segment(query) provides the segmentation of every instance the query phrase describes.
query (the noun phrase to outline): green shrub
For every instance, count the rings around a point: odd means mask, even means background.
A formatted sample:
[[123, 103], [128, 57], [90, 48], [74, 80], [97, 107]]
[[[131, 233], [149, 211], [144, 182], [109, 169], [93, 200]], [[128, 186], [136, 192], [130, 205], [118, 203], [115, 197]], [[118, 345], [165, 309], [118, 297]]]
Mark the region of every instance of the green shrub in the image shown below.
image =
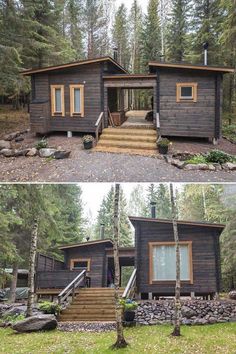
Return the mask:
[[198, 154], [196, 155], [190, 159], [185, 161], [187, 162], [185, 163], [190, 164], [199, 164], [203, 163], [205, 164], [207, 163], [206, 158], [206, 157], [200, 154]]
[[61, 310], [61, 306], [58, 304], [54, 302], [45, 301], [39, 304], [39, 309], [46, 314], [52, 314], [57, 315], [59, 314]]
[[25, 315], [23, 314], [19, 314], [21, 315], [7, 315], [2, 317], [2, 321], [4, 322], [8, 322], [13, 323], [24, 320], [25, 319]]
[[161, 139], [157, 141], [157, 146], [168, 146], [172, 144], [169, 139], [165, 138], [161, 138]]
[[35, 146], [37, 150], [44, 148], [47, 148], [48, 147], [48, 143], [46, 138], [45, 137], [43, 138], [39, 141], [37, 142]]
[[211, 150], [206, 156], [206, 161], [209, 163], [218, 163], [222, 164], [228, 162], [234, 162], [236, 159], [235, 157], [224, 152], [219, 150]]
[[122, 299], [121, 298], [120, 303], [123, 307], [125, 312], [126, 311], [132, 311], [136, 310], [138, 306], [137, 302], [133, 301], [135, 300], [127, 299]]

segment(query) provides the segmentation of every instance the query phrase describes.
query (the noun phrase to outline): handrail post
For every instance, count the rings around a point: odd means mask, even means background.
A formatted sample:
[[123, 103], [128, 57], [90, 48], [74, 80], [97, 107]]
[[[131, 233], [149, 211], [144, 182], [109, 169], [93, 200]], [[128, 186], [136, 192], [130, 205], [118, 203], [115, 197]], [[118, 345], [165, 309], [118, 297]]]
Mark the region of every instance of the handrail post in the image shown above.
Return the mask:
[[73, 286], [72, 299], [72, 301], [74, 301], [75, 293], [75, 283]]

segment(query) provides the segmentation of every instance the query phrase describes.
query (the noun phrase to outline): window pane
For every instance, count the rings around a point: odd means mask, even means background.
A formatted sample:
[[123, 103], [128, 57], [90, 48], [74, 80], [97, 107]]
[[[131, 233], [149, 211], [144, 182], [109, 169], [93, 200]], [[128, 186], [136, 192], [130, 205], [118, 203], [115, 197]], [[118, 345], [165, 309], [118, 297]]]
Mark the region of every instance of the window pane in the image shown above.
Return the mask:
[[74, 264], [73, 268], [75, 269], [82, 268], [87, 268], [88, 264], [87, 263], [89, 262], [85, 261], [75, 261]]
[[181, 87], [181, 97], [188, 98], [192, 98], [192, 87]]
[[74, 112], [79, 113], [80, 111], [80, 90], [79, 88], [75, 88], [74, 91]]
[[62, 112], [61, 97], [61, 90], [62, 89], [59, 88], [55, 89], [55, 111], [58, 112]]
[[[175, 280], [176, 276], [176, 261], [175, 246], [169, 245], [171, 246], [165, 245], [167, 246], [157, 246], [153, 247], [153, 280]], [[189, 260], [188, 245], [180, 245], [180, 256], [181, 260], [180, 265], [181, 280], [189, 280]]]

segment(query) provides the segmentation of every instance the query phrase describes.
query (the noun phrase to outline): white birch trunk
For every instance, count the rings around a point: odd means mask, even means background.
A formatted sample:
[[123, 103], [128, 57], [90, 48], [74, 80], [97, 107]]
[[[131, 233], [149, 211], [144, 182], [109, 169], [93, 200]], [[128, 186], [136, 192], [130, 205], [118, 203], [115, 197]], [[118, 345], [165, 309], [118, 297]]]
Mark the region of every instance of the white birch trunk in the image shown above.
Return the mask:
[[175, 243], [176, 251], [176, 276], [175, 297], [175, 312], [174, 325], [174, 329], [172, 333], [173, 336], [180, 336], [180, 318], [181, 312], [180, 291], [181, 286], [180, 279], [180, 253], [179, 242], [178, 227], [176, 219], [176, 208], [172, 183], [170, 183], [170, 194], [171, 198], [172, 214], [173, 230]]
[[16, 262], [14, 262], [13, 266], [12, 277], [10, 287], [9, 302], [11, 303], [15, 303], [16, 299], [16, 291], [18, 275], [18, 263]]
[[28, 295], [27, 308], [26, 317], [31, 317], [33, 314], [34, 297], [34, 293], [35, 267], [37, 249], [38, 229], [38, 224], [37, 220], [35, 220], [32, 231], [31, 236], [30, 254], [29, 265], [28, 286]]
[[119, 209], [120, 189], [120, 185], [116, 183], [115, 188], [114, 213], [114, 234], [113, 247], [114, 257], [115, 275], [114, 279], [115, 291], [116, 314], [117, 339], [115, 344], [111, 347], [116, 348], [122, 348], [127, 346], [127, 344], [124, 338], [123, 329], [123, 322], [122, 324], [123, 316], [123, 309], [120, 303], [119, 291], [120, 277], [119, 251]]

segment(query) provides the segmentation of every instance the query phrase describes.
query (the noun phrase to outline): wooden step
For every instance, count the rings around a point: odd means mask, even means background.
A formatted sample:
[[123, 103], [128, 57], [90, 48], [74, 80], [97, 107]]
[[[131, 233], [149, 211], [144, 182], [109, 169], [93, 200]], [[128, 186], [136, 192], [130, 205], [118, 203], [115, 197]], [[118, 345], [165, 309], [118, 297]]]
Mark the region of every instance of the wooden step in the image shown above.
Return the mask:
[[104, 134], [106, 135], [102, 135], [99, 141], [99, 142], [107, 140], [111, 140], [116, 141], [116, 140], [125, 141], [144, 142], [149, 142], [156, 143], [157, 138], [156, 135], [152, 136], [136, 135], [129, 135], [111, 134]]
[[135, 142], [131, 141], [115, 140], [117, 141], [109, 140], [100, 140], [97, 146], [117, 147], [122, 148], [129, 148], [133, 149], [137, 148], [138, 149], [153, 150], [155, 149], [156, 151], [156, 145], [155, 143], [145, 142]]
[[153, 136], [157, 137], [157, 131], [154, 129], [143, 129], [131, 128], [133, 129], [127, 128], [106, 128], [102, 131], [102, 135], [108, 135], [106, 134], [114, 135], [118, 134], [119, 135], [136, 135]]
[[[105, 303], [96, 304], [90, 303], [92, 304], [86, 304], [76, 303], [78, 304], [72, 303], [68, 308], [69, 310], [73, 309], [77, 309], [79, 311], [81, 309], [98, 309], [96, 308], [105, 309], [114, 309], [115, 304], [103, 304]], [[64, 309], [63, 311], [65, 311]]]
[[115, 316], [107, 317], [89, 317], [91, 318], [86, 317], [70, 316], [61, 316], [59, 320], [61, 322], [115, 322], [116, 319]]
[[75, 310], [74, 308], [72, 309], [69, 307], [68, 309], [62, 310], [62, 314], [81, 314], [85, 314], [87, 315], [92, 314], [96, 315], [97, 314], [114, 314], [115, 312], [115, 308], [111, 309], [106, 308], [100, 309], [102, 308], [93, 308], [79, 309], [78, 311], [77, 307]]

